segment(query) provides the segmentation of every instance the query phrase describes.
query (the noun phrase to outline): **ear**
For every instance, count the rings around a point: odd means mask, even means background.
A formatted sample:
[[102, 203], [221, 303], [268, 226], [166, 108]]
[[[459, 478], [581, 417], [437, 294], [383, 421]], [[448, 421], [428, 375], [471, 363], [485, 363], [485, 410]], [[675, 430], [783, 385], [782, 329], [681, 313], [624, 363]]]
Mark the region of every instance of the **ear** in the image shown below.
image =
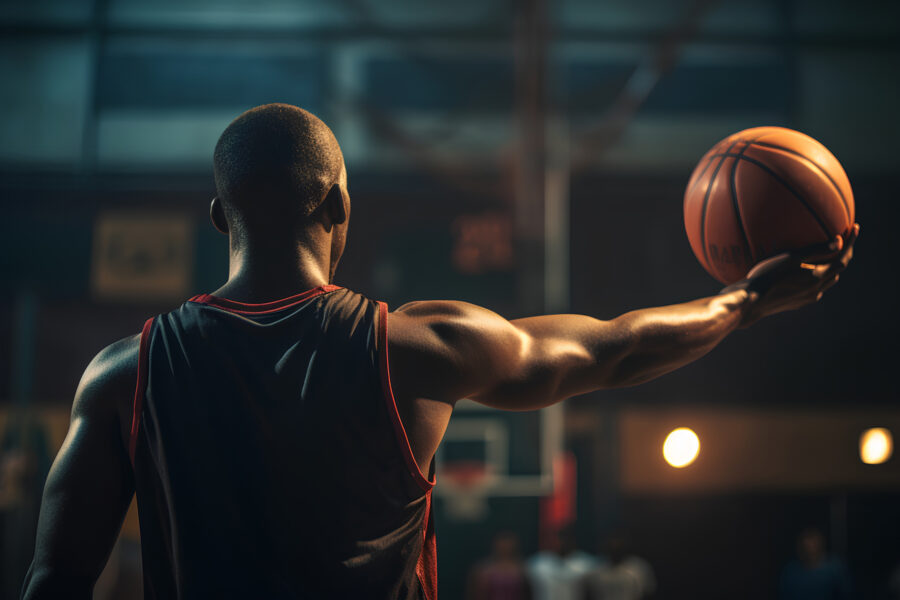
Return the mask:
[[210, 207], [210, 219], [216, 230], [225, 235], [229, 235], [229, 230], [227, 221], [222, 203], [218, 197], [214, 197], [211, 202]]
[[331, 223], [335, 225], [343, 223], [347, 220], [348, 216], [343, 191], [340, 185], [335, 183], [328, 192], [323, 202], [324, 207]]

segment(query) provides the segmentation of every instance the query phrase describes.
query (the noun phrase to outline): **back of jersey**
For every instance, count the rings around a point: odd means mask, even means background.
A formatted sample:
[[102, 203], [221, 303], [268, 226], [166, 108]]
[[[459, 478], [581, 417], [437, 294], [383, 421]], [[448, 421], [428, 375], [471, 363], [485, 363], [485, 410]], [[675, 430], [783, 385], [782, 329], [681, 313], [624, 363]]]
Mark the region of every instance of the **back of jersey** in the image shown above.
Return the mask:
[[417, 468], [391, 391], [387, 354], [387, 306], [337, 286], [324, 286], [272, 303], [248, 305], [206, 295], [193, 298], [177, 310], [148, 321], [144, 328], [131, 443], [141, 527], [146, 598], [436, 598], [436, 577], [430, 481]]

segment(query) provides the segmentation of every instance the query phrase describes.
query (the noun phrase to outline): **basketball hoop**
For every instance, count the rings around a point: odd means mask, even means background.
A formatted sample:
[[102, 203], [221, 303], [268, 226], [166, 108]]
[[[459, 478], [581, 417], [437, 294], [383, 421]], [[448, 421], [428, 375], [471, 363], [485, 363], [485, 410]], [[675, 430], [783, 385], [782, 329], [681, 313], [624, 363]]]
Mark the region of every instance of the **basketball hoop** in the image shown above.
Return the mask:
[[490, 479], [490, 473], [485, 462], [469, 460], [446, 462], [441, 466], [438, 484], [441, 488], [442, 496], [445, 502], [446, 514], [449, 518], [459, 521], [476, 521], [485, 518], [489, 512], [486, 493]]

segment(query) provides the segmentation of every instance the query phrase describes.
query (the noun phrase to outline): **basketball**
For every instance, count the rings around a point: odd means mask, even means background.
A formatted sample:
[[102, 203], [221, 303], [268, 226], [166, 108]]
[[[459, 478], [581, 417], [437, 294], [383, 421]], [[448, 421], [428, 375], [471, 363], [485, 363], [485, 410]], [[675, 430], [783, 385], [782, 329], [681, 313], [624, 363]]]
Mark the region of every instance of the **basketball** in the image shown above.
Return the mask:
[[849, 181], [840, 163], [824, 145], [801, 132], [779, 127], [757, 127], [738, 132], [720, 141], [705, 154], [692, 173], [684, 194], [684, 216], [686, 232], [693, 252], [705, 270], [722, 283], [729, 284], [741, 280], [756, 263], [777, 254], [829, 241], [836, 235], [849, 233], [855, 218], [854, 198]]

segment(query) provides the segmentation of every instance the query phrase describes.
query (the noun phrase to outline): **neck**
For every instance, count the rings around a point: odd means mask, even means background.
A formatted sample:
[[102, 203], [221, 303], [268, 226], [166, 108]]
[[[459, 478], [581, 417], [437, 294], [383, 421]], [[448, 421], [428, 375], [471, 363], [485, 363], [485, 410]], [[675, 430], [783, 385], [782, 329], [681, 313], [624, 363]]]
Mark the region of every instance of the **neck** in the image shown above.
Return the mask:
[[281, 243], [277, 239], [243, 240], [238, 244], [232, 236], [230, 253], [228, 281], [212, 294], [238, 301], [257, 303], [275, 300], [330, 283], [331, 279], [331, 246], [323, 240], [293, 240]]

